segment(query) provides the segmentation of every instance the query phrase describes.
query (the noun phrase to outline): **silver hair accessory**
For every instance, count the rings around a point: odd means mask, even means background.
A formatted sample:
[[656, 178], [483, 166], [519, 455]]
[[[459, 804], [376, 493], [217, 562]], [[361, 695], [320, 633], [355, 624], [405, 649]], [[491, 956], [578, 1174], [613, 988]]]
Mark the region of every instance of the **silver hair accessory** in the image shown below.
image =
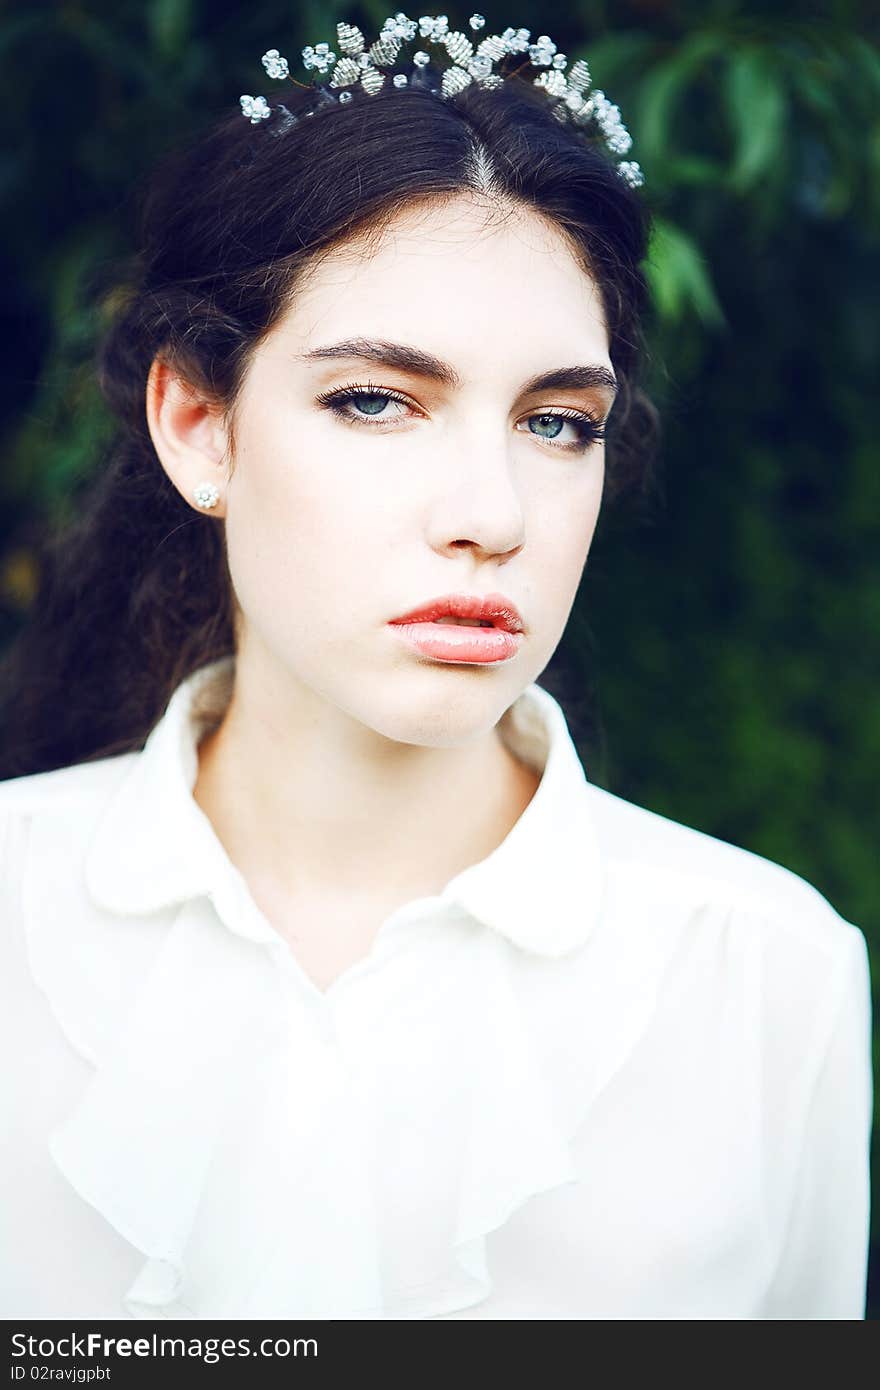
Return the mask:
[[202, 482], [195, 487], [193, 491], [193, 496], [198, 506], [203, 508], [210, 509], [217, 505], [220, 495], [219, 489], [212, 482]]
[[[487, 23], [481, 14], [471, 14], [468, 24], [475, 37], [449, 29], [447, 15], [421, 17], [416, 21], [399, 12], [385, 20], [377, 39], [369, 44], [359, 28], [341, 21], [336, 25], [339, 56], [325, 41], [302, 48], [302, 66], [321, 75], [331, 74], [328, 84], [310, 83], [323, 104], [350, 103], [356, 89], [373, 96], [390, 80], [393, 87], [427, 89], [447, 100], [474, 83], [483, 88], [498, 88], [510, 73], [501, 74], [494, 69], [511, 55], [526, 55], [514, 72], [528, 65], [544, 70], [532, 81], [546, 92], [555, 116], [578, 127], [597, 126], [608, 151], [615, 156], [627, 154], [633, 141], [622, 121], [620, 111], [600, 89], [592, 89], [588, 62], [579, 58], [565, 75], [568, 61], [548, 35], [541, 35], [532, 43], [529, 29], [507, 27], [502, 34], [486, 36], [476, 43], [476, 35]], [[392, 71], [399, 62], [402, 49], [416, 41], [432, 47], [451, 61], [440, 72], [440, 86], [427, 70], [433, 59], [423, 46], [411, 55], [409, 71]], [[288, 61], [274, 48], [263, 54], [262, 63], [268, 76], [308, 87], [290, 76]], [[254, 125], [268, 119], [273, 112], [263, 96], [240, 96], [241, 113]], [[644, 176], [637, 161], [617, 159], [616, 171], [632, 188], [644, 184]], [[282, 116], [272, 133], [280, 134], [300, 118], [278, 103]]]

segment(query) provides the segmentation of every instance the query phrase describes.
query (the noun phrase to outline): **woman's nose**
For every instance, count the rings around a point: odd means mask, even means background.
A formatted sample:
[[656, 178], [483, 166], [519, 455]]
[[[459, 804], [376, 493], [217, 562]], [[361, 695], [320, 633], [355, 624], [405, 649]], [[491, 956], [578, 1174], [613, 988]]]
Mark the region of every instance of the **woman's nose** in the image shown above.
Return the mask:
[[445, 482], [434, 499], [430, 516], [431, 543], [438, 549], [457, 550], [471, 548], [483, 555], [509, 556], [519, 551], [525, 543], [525, 518], [522, 498], [516, 483], [515, 464], [509, 440], [493, 441], [484, 439], [480, 447], [461, 454], [456, 466], [445, 468]]

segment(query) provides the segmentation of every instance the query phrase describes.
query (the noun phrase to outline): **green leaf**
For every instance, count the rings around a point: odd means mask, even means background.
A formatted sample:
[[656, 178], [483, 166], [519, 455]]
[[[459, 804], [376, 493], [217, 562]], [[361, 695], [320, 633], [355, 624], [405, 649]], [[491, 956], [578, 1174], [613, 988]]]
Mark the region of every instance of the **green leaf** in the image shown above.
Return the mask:
[[718, 188], [723, 184], [726, 172], [724, 164], [700, 155], [685, 155], [671, 159], [667, 167], [665, 182], [671, 187], [687, 185]]
[[193, 26], [192, 0], [151, 0], [146, 12], [147, 27], [152, 38], [154, 52], [167, 59], [179, 59], [191, 38]]
[[669, 322], [679, 322], [691, 311], [706, 325], [716, 327], [726, 325], [726, 320], [702, 255], [695, 242], [680, 228], [663, 218], [655, 216], [652, 237], [644, 269], [659, 316]]
[[128, 41], [121, 31], [117, 32], [112, 25], [85, 12], [71, 9], [62, 11], [60, 26], [65, 35], [77, 43], [95, 63], [97, 68], [137, 82], [143, 91], [150, 91], [156, 80], [155, 63], [149, 54]]
[[642, 81], [637, 120], [631, 127], [636, 135], [641, 157], [648, 162], [666, 163], [675, 147], [671, 129], [676, 111], [696, 73], [707, 60], [725, 50], [729, 41], [721, 31], [699, 32], [675, 49], [672, 55], [662, 60]]
[[851, 62], [853, 61], [860, 67], [868, 93], [871, 105], [876, 108], [875, 103], [880, 97], [880, 52], [859, 34], [850, 34], [845, 36], [846, 56]]
[[606, 32], [592, 40], [582, 48], [578, 46], [566, 49], [570, 66], [579, 58], [585, 59], [589, 65], [594, 85], [604, 89], [607, 82], [611, 88], [610, 99], [616, 102], [619, 94], [618, 86], [622, 81], [629, 89], [634, 89], [646, 68], [648, 56], [657, 43], [652, 35], [638, 31]]
[[730, 186], [737, 192], [742, 193], [751, 188], [780, 156], [787, 123], [787, 103], [778, 72], [766, 50], [748, 47], [734, 53], [725, 71], [724, 88], [728, 117], [736, 135], [736, 151], [728, 177]]

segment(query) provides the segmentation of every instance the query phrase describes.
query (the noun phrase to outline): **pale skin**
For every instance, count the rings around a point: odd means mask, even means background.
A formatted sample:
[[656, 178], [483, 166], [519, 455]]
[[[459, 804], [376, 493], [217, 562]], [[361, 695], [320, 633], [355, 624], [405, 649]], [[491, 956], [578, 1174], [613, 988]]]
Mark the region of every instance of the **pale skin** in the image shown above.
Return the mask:
[[[604, 477], [604, 444], [584, 437], [573, 420], [547, 420], [555, 409], [606, 420], [615, 396], [608, 338], [598, 290], [558, 230], [521, 207], [500, 222], [484, 199], [464, 193], [447, 203], [404, 209], [376, 246], [353, 239], [321, 260], [251, 362], [237, 421], [237, 451], [230, 461], [222, 415], [156, 359], [147, 388], [147, 419], [157, 454], [171, 481], [194, 508], [193, 487], [213, 480], [221, 493], [210, 524], [225, 524], [230, 570], [241, 615], [233, 699], [218, 730], [202, 739], [193, 794], [264, 916], [287, 942], [304, 971], [322, 990], [368, 952], [382, 922], [405, 902], [438, 893], [455, 874], [493, 852], [534, 797], [540, 778], [505, 749], [497, 727], [505, 712], [549, 662], [566, 625], [598, 520]], [[512, 660], [483, 666], [439, 662], [411, 652], [387, 624], [422, 601], [451, 592], [503, 592], [520, 608], [526, 635]], [[455, 368], [456, 385], [358, 357], [303, 360], [304, 353], [354, 338], [408, 344]], [[537, 374], [572, 365], [605, 369], [608, 381], [522, 393]], [[353, 384], [361, 388], [341, 419], [315, 396]], [[382, 390], [405, 398], [383, 403]]]

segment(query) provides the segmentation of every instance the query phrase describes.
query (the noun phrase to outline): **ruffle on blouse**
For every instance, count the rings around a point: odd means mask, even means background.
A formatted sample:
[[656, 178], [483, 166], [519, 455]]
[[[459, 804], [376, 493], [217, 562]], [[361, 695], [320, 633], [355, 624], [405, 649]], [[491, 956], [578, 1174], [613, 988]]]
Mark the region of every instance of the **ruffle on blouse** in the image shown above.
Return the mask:
[[[285, 977], [268, 952], [225, 931], [203, 899], [180, 908], [117, 1035], [106, 1039], [94, 1074], [71, 1114], [49, 1139], [52, 1157], [71, 1185], [147, 1258], [123, 1301], [135, 1317], [425, 1317], [480, 1301], [491, 1289], [482, 1238], [529, 1196], [576, 1178], [568, 1146], [549, 1103], [503, 959], [502, 943], [447, 921], [429, 949], [404, 951], [389, 988], [366, 1003], [377, 1017], [340, 1016], [337, 1048], [283, 985]], [[65, 1016], [64, 921], [41, 911], [31, 885], [32, 953], [37, 976], [59, 1016]]]
[[648, 1026], [670, 941], [669, 931], [595, 931], [565, 954], [534, 955], [445, 898], [445, 911], [402, 910], [366, 970], [319, 999], [306, 999], [286, 944], [251, 918], [231, 931], [206, 894], [129, 921], [95, 910], [76, 871], [47, 873], [59, 828], [49, 815], [34, 818], [25, 872], [23, 900], [31, 969], [67, 1038], [95, 1067], [88, 1083], [50, 1139], [51, 1156], [66, 1179], [146, 1260], [122, 1302], [134, 1318], [430, 1318], [481, 1302], [493, 1289], [487, 1237], [532, 1197], [579, 1179], [571, 1142], [593, 1103]]
[[[419, 925], [420, 937], [384, 964], [389, 988], [349, 999], [350, 1011], [336, 1014], [337, 1048], [284, 987], [285, 976], [269, 952], [224, 930], [203, 899], [180, 908], [116, 1036], [106, 1038], [95, 1072], [70, 1115], [51, 1135], [50, 1152], [65, 1178], [146, 1260], [123, 1302], [135, 1318], [426, 1318], [478, 1303], [492, 1291], [485, 1238], [530, 1198], [578, 1178], [570, 1142], [589, 1105], [647, 1025], [656, 979], [653, 960], [632, 961], [636, 974], [603, 983], [622, 990], [610, 1033], [604, 1034], [559, 993], [555, 1037], [544, 1031], [552, 1015], [538, 1008], [529, 1026], [510, 945], [467, 922]], [[36, 976], [61, 1017], [71, 986], [65, 975], [64, 919], [37, 912], [31, 919]], [[600, 1004], [602, 976], [581, 998], [584, 1010]], [[544, 1069], [556, 1057], [552, 1085]]]

